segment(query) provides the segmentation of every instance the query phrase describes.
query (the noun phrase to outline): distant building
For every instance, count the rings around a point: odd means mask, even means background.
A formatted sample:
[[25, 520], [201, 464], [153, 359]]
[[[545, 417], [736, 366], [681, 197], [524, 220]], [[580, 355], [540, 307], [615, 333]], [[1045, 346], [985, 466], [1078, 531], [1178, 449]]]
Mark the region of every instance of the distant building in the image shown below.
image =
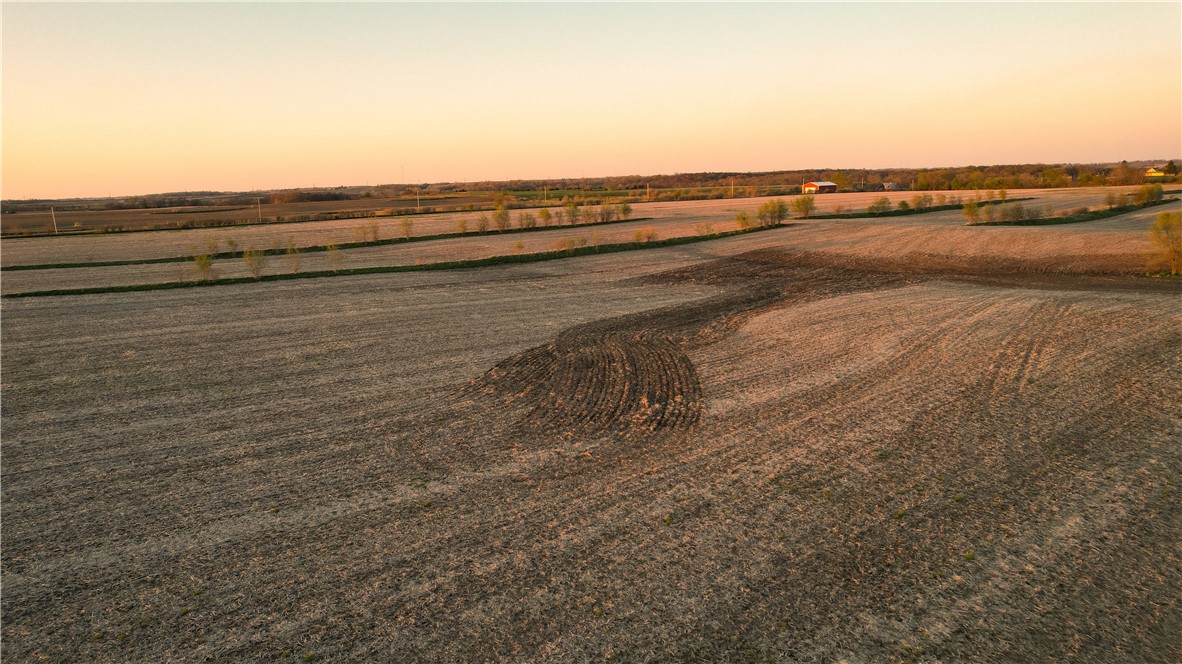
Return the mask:
[[902, 190], [902, 186], [897, 183], [893, 182], [883, 182], [883, 190], [888, 191], [898, 191]]
[[817, 181], [815, 182], [807, 182], [802, 187], [802, 193], [806, 194], [829, 193], [833, 193], [837, 192], [838, 186], [837, 184], [829, 181]]
[[1169, 175], [1165, 172], [1152, 167], [1151, 167], [1145, 173], [1145, 177], [1148, 179], [1164, 179]]

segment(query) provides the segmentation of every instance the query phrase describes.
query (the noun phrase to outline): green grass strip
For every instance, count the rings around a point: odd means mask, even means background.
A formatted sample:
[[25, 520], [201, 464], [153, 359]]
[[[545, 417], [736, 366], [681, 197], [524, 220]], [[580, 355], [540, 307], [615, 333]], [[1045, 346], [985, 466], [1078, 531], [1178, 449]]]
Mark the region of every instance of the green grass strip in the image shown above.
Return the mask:
[[471, 259], [414, 265], [380, 266], [320, 271], [265, 275], [258, 278], [248, 277], [228, 278], [203, 281], [186, 281], [50, 290], [4, 294], [2, 298], [19, 298], [133, 292], [216, 286], [263, 282], [359, 275], [475, 268], [507, 264], [533, 263], [573, 257], [660, 248], [713, 240], [784, 227], [792, 224], [779, 224], [698, 236], [686, 236], [648, 242], [630, 242], [526, 254], [503, 255], [477, 259]]
[[1091, 211], [1087, 213], [1060, 217], [1048, 217], [1024, 220], [1002, 221], [982, 221], [966, 224], [972, 226], [1028, 226], [1051, 225], [1081, 223], [1116, 216], [1146, 208], [1162, 205], [1178, 201], [1178, 198], [1167, 198], [1161, 200], [1138, 205], [1121, 206], [1104, 210]]
[[[340, 250], [371, 247], [436, 240], [513, 234], [553, 230], [562, 230], [652, 220], [651, 216], [607, 221], [593, 222], [563, 226], [556, 225], [528, 228], [508, 228], [503, 231], [495, 230], [446, 233], [440, 234], [342, 243], [335, 246]], [[158, 258], [47, 264], [0, 266], [0, 272], [32, 270], [88, 268], [187, 262], [193, 259], [193, 255]], [[210, 253], [211, 258], [215, 260], [242, 258], [244, 251]], [[313, 245], [296, 248], [299, 253], [311, 253], [328, 251], [328, 245]], [[287, 255], [287, 248], [270, 248], [261, 250], [264, 256]]]

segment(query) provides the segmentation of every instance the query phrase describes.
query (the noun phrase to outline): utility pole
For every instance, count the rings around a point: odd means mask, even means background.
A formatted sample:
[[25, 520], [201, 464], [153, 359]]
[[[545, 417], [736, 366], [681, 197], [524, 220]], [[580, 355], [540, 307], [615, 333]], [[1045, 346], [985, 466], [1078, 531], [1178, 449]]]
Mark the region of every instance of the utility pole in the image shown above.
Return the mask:
[[649, 183], [646, 182], [646, 199], [647, 201], [651, 201], [651, 193]]
[[53, 206], [51, 206], [51, 214], [53, 222], [54, 232], [55, 235], [58, 234], [58, 227], [56, 221], [56, 216], [55, 211]]
[[730, 190], [730, 197], [734, 199], [734, 180], [732, 177], [731, 181]]
[[261, 225], [262, 222], [261, 207], [261, 198], [256, 196], [256, 201], [258, 213], [258, 221]]
[[545, 184], [544, 187], [544, 196], [543, 203], [544, 205], [548, 204], [548, 188]]

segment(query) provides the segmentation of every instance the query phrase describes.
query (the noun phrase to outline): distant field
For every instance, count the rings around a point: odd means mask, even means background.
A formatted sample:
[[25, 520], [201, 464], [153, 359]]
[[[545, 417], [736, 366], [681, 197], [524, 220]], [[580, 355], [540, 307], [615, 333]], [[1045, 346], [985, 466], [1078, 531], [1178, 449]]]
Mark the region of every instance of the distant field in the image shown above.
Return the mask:
[[[485, 196], [458, 196], [454, 197], [423, 197], [419, 202], [412, 198], [369, 198], [335, 201], [320, 201], [296, 203], [262, 203], [260, 207], [239, 205], [92, 211], [56, 211], [58, 230], [63, 233], [112, 230], [132, 231], [157, 228], [172, 229], [204, 226], [258, 223], [260, 217], [266, 222], [279, 223], [303, 216], [314, 215], [375, 213], [392, 209], [401, 210], [418, 207], [481, 205], [492, 199]], [[0, 227], [5, 235], [14, 235], [54, 232], [53, 213], [38, 211], [4, 215]]]
[[[625, 199], [642, 200], [651, 193], [650, 201], [711, 197], [724, 194], [729, 198], [731, 189], [724, 187], [691, 187], [670, 189], [552, 189], [462, 192], [425, 195], [419, 198], [406, 195], [292, 203], [267, 203], [268, 194], [253, 200], [249, 194], [219, 195], [232, 203], [207, 205], [116, 210], [72, 209], [84, 205], [88, 208], [101, 208], [103, 201], [63, 202], [56, 211], [58, 234], [82, 234], [228, 227], [264, 223], [282, 223], [395, 216], [414, 210], [429, 213], [475, 209], [491, 210], [497, 201], [504, 199], [515, 207], [558, 206], [564, 200], [618, 202]], [[5, 213], [0, 220], [0, 232], [7, 237], [54, 233], [54, 212], [43, 210]], [[794, 187], [760, 186], [733, 189], [738, 197], [754, 197], [758, 194], [778, 194], [780, 190]]]
[[[5, 661], [815, 661], [833, 662], [1182, 661], [1182, 410], [1182, 281], [1147, 278], [1149, 223], [1166, 206], [1077, 225], [969, 228], [956, 211], [877, 219], [799, 220], [783, 228], [684, 246], [487, 268], [243, 284], [181, 290], [3, 300], [2, 353], [3, 657]], [[636, 204], [639, 222], [399, 244], [344, 251], [343, 266], [400, 265], [543, 249], [597, 232], [605, 243], [650, 227], [662, 238], [733, 228], [735, 213], [755, 210], [761, 199]], [[3, 265], [180, 256], [210, 238], [246, 245], [314, 245], [353, 237], [357, 223], [338, 220], [286, 226], [3, 240]], [[2, 272], [2, 292], [196, 278], [189, 263]], [[1107, 189], [1010, 191], [1056, 210], [1101, 204]], [[449, 232], [473, 214], [415, 218], [414, 234]], [[818, 196], [819, 209], [862, 208], [881, 194]], [[327, 268], [324, 252], [302, 254], [302, 271]], [[240, 260], [216, 263], [220, 276], [245, 274]], [[380, 223], [385, 238], [401, 230], [393, 218]]]
[[[260, 223], [277, 224], [305, 221], [320, 223], [339, 220], [355, 223], [359, 220], [395, 216], [417, 209], [433, 212], [491, 209], [496, 197], [507, 196], [513, 205], [534, 207], [548, 204], [557, 208], [565, 197], [574, 200], [592, 199], [606, 202], [643, 199], [645, 190], [607, 190], [555, 189], [447, 194], [442, 196], [370, 198], [292, 203], [264, 203], [257, 205], [247, 196], [248, 204], [119, 210], [58, 210], [56, 214], [58, 231], [63, 234], [89, 234], [97, 232], [192, 229], [209, 229], [216, 230]], [[54, 232], [53, 214], [49, 210], [5, 214], [0, 219], [0, 230], [7, 237]], [[766, 192], [776, 188], [763, 186], [755, 188], [739, 187], [734, 190], [738, 198], [732, 198], [728, 187], [706, 187], [652, 191], [653, 201], [682, 192], [697, 195], [720, 195], [724, 198], [711, 198], [708, 202], [753, 200], [749, 192]], [[830, 208], [842, 205], [863, 212], [869, 202], [885, 195], [894, 202], [910, 198], [916, 192], [872, 192], [825, 195], [833, 204]], [[1057, 192], [1082, 190], [1049, 189], [1045, 190], [1013, 190], [1012, 197], [1017, 198], [1022, 191], [1042, 191], [1054, 198]], [[971, 197], [980, 192], [945, 192], [929, 192], [935, 195]], [[1105, 192], [1112, 190], [1133, 191], [1135, 187], [1114, 187], [1088, 190], [1100, 192], [1100, 202]], [[675, 205], [690, 201], [672, 201]]]
[[[750, 247], [777, 245], [787, 240], [813, 251], [841, 245], [843, 253], [865, 252], [1000, 255], [1030, 259], [1075, 255], [1088, 256], [1090, 261], [1108, 260], [1109, 269], [1124, 272], [1145, 270], [1144, 254], [1150, 250], [1146, 229], [1156, 211], [1179, 208], [1177, 204], [1081, 225], [1081, 233], [1066, 234], [1045, 228], [967, 228], [957, 210], [881, 219], [806, 220], [765, 237], [749, 239]], [[591, 245], [631, 242], [638, 232], [651, 230], [660, 240], [736, 229], [735, 215], [743, 210], [752, 215], [763, 199], [724, 200], [635, 204], [633, 214], [646, 220], [601, 226], [561, 226], [501, 236], [496, 234], [342, 250], [337, 266], [348, 268], [442, 262], [511, 254], [553, 251], [568, 242]], [[189, 256], [214, 243], [221, 252], [230, 246], [264, 248], [300, 247], [347, 243], [363, 237], [371, 221], [341, 220], [290, 225], [59, 238], [6, 239], [2, 258], [4, 266], [112, 261]], [[3, 293], [197, 279], [192, 262], [160, 264], [5, 272], [0, 287]], [[402, 235], [401, 221], [410, 221], [413, 236], [455, 233], [459, 222], [474, 231], [479, 213], [453, 213], [403, 219], [377, 220], [378, 237], [394, 238]], [[1027, 205], [1049, 205], [1055, 210], [1102, 204], [1105, 190], [1023, 190], [1012, 195], [1035, 197]], [[818, 197], [819, 214], [843, 208], [862, 209], [881, 194], [841, 194]], [[241, 259], [214, 260], [213, 274], [229, 278], [250, 276]], [[299, 254], [299, 271], [331, 270], [330, 256], [324, 252]], [[264, 273], [275, 274], [291, 271], [292, 265], [285, 255], [268, 257]], [[905, 201], [912, 194], [899, 192], [892, 198]], [[1095, 234], [1100, 229], [1109, 229], [1103, 239]]]

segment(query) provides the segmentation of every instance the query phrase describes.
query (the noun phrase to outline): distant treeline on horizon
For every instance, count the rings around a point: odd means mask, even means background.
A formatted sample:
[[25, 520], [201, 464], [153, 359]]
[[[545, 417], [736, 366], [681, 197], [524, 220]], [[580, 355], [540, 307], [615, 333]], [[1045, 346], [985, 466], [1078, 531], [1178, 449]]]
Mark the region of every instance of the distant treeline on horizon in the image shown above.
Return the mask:
[[544, 186], [554, 189], [583, 188], [597, 190], [643, 190], [647, 187], [664, 189], [675, 188], [728, 187], [776, 187], [823, 180], [836, 183], [840, 191], [860, 191], [875, 185], [892, 183], [904, 189], [921, 190], [1053, 188], [1058, 187], [1142, 184], [1147, 166], [1166, 167], [1165, 163], [1155, 161], [1133, 162], [1123, 161], [1103, 164], [1040, 164], [973, 166], [941, 168], [833, 169], [815, 169], [757, 172], [715, 172], [644, 176], [619, 176], [572, 179], [491, 181], [434, 185], [442, 191], [504, 191], [521, 191], [540, 190]]
[[720, 197], [733, 194], [743, 196], [760, 195], [765, 189], [780, 195], [807, 182], [824, 180], [836, 183], [839, 191], [920, 190], [1022, 189], [1142, 184], [1147, 181], [1146, 168], [1153, 167], [1168, 173], [1167, 182], [1179, 178], [1175, 160], [1085, 164], [1034, 164], [924, 168], [847, 169], [813, 169], [755, 172], [713, 172], [571, 178], [322, 187], [268, 190], [251, 192], [176, 192], [116, 198], [33, 199], [2, 201], [5, 213], [38, 210], [58, 201], [81, 208], [110, 210], [233, 205], [278, 204], [363, 199], [399, 198], [409, 196], [454, 196], [464, 194], [525, 194], [549, 191], [557, 198], [576, 192], [648, 192], [675, 190], [700, 190], [686, 197], [702, 197], [702, 190], [716, 190]]

